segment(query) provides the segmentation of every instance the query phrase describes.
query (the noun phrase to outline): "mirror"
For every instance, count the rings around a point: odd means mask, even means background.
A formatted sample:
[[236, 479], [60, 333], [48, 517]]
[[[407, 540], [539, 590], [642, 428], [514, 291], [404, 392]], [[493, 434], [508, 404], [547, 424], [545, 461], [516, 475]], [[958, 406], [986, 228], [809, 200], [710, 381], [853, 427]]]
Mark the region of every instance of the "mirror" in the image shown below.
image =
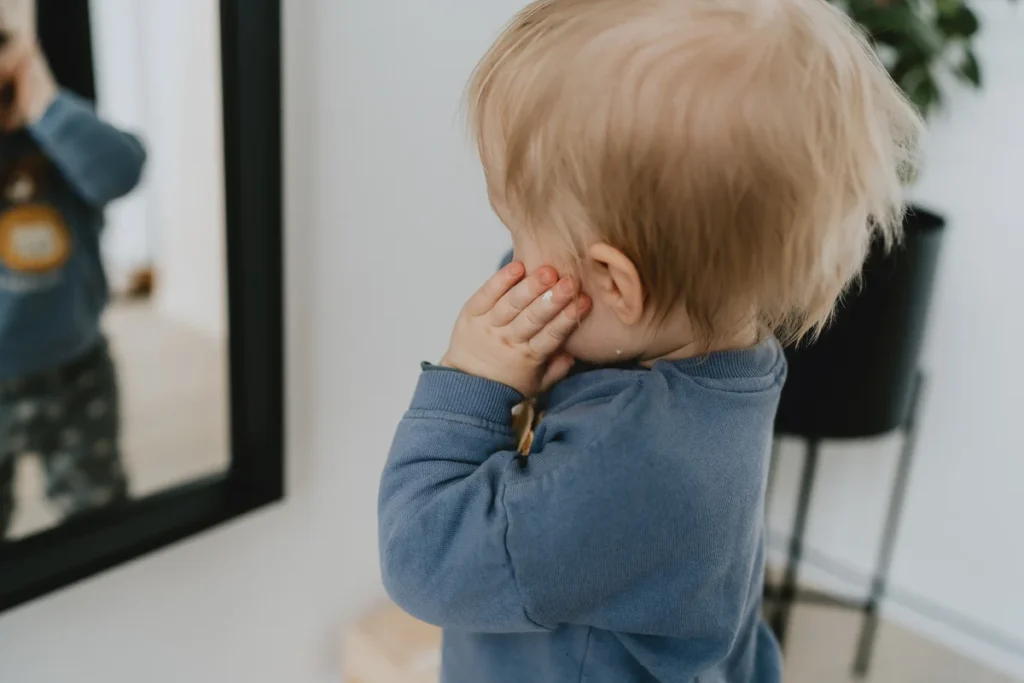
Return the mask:
[[159, 4], [143, 0], [0, 0], [0, 607], [21, 601], [56, 585], [272, 500], [280, 495], [280, 175], [278, 3], [261, 0]]
[[[0, 176], [0, 529], [9, 540], [37, 533], [75, 516], [87, 514], [228, 469], [225, 274], [218, 19], [216, 4], [195, 3], [185, 23], [182, 9], [161, 3], [138, 13], [145, 36], [134, 30], [121, 2], [40, 2], [24, 1], [8, 3], [0, 23], [6, 39], [4, 59], [22, 61], [5, 75], [8, 94]], [[166, 64], [159, 44], [189, 44], [191, 65]], [[168, 101], [168, 94], [183, 91], [172, 81], [186, 77], [190, 77], [187, 103]], [[39, 50], [30, 47], [34, 35], [39, 35]]]

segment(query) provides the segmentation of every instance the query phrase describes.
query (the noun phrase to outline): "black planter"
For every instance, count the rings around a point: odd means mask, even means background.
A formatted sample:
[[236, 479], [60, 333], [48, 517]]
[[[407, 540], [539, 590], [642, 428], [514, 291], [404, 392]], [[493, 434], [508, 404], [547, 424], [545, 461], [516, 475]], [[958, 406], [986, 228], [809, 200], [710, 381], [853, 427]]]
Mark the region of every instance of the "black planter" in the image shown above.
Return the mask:
[[813, 343], [788, 350], [789, 376], [782, 395], [776, 422], [776, 432], [812, 438], [857, 438], [889, 433], [904, 424], [908, 414], [944, 228], [944, 218], [915, 206], [905, 219], [905, 241], [887, 255], [879, 244], [871, 253], [865, 267], [862, 285], [850, 291], [829, 328]]

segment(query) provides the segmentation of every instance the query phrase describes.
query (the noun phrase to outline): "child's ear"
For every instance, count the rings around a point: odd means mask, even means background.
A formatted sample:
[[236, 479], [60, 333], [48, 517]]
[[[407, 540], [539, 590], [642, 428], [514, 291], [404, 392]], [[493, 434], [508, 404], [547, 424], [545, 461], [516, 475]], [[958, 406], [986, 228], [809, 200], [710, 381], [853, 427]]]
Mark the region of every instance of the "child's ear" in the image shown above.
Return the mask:
[[601, 243], [592, 246], [587, 250], [592, 272], [588, 278], [588, 295], [602, 302], [616, 314], [622, 324], [631, 326], [641, 322], [644, 314], [645, 294], [640, 276], [633, 262], [619, 250], [607, 244]]

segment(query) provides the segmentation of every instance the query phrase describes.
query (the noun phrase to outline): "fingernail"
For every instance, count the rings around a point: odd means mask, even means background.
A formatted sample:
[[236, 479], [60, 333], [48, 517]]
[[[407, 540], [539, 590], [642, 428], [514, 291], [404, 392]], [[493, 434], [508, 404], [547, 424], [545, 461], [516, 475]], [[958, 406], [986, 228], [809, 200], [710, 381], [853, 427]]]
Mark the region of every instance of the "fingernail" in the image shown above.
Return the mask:
[[557, 275], [551, 270], [546, 269], [539, 272], [539, 280], [541, 284], [545, 286], [549, 286], [555, 283], [557, 279]]
[[522, 263], [517, 262], [513, 262], [509, 267], [509, 274], [514, 277], [520, 277], [525, 274], [525, 268]]

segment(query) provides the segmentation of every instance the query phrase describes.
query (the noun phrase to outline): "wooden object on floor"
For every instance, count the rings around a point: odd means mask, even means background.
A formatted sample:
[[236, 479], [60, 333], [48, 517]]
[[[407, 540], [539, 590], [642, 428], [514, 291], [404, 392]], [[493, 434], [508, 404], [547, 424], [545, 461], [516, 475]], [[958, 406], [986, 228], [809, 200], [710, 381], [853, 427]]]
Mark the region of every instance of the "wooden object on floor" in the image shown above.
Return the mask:
[[132, 273], [129, 279], [125, 292], [126, 298], [135, 299], [142, 299], [149, 298], [153, 292], [155, 281], [155, 274], [153, 268], [142, 268]]
[[344, 683], [438, 683], [440, 671], [441, 630], [423, 623], [407, 615], [395, 606], [389, 604], [372, 613], [350, 628], [345, 636], [343, 652]]

